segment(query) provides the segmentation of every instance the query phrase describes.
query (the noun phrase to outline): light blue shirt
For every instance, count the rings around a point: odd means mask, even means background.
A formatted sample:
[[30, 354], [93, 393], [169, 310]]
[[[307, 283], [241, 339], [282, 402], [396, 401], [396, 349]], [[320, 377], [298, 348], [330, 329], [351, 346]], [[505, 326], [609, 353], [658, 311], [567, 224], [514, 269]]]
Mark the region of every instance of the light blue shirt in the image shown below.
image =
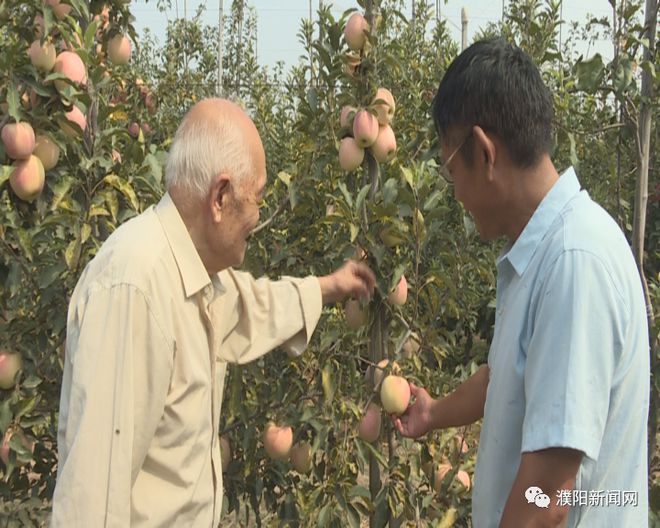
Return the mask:
[[[648, 527], [647, 466], [647, 426], [650, 376], [648, 330], [642, 286], [628, 242], [612, 218], [583, 191], [572, 168], [566, 171], [549, 191], [514, 244], [504, 249], [498, 259], [495, 331], [488, 358], [490, 376], [478, 453], [473, 496], [473, 521], [475, 528], [497, 528], [520, 465], [522, 453], [553, 447], [575, 448], [585, 453], [577, 475], [574, 494], [562, 498], [572, 505], [567, 526], [593, 528]], [[559, 500], [558, 490], [542, 490], [554, 504]], [[636, 505], [622, 505], [626, 501], [636, 498]]]

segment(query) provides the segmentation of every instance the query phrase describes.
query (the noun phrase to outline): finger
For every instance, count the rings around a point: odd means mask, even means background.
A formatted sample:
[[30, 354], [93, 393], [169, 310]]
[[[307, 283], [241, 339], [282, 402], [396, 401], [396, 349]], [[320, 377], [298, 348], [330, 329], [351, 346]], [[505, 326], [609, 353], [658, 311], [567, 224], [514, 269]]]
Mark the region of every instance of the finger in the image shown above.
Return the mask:
[[417, 386], [413, 383], [409, 381], [409, 383], [408, 381], [410, 387], [411, 395], [417, 397], [424, 389]]
[[393, 423], [395, 427], [400, 434], [404, 434], [404, 432], [402, 424], [400, 419], [399, 418], [395, 418], [393, 421]]

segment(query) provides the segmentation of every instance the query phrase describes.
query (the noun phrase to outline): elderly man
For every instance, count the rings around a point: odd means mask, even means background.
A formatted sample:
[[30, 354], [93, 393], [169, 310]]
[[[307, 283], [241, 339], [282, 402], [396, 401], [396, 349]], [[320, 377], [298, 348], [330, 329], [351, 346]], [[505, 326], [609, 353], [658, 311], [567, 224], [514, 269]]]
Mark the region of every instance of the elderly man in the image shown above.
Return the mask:
[[483, 240], [505, 237], [508, 241], [497, 261], [496, 320], [487, 363], [451, 394], [436, 401], [423, 389], [412, 386], [415, 402], [395, 424], [403, 435], [419, 438], [430, 430], [469, 424], [483, 417], [472, 502], [474, 528], [555, 526], [614, 527], [643, 527], [648, 525], [646, 427], [649, 402], [649, 346], [647, 320], [640, 278], [627, 241], [615, 221], [582, 190], [572, 167], [560, 175], [551, 161], [553, 102], [536, 66], [524, 52], [498, 38], [474, 43], [450, 65], [438, 89], [433, 108], [444, 159], [442, 172], [454, 188], [454, 195], [472, 215]]
[[218, 431], [226, 364], [250, 362], [281, 344], [298, 355], [305, 348], [320, 317], [322, 303], [332, 303], [348, 296], [369, 297], [376, 283], [369, 267], [351, 261], [329, 276], [271, 281], [232, 269], [243, 262], [247, 239], [259, 220], [259, 205], [266, 180], [265, 153], [253, 121], [238, 107], [227, 100], [209, 99], [195, 105], [183, 120], [175, 136], [166, 169], [167, 192], [159, 203], [117, 229], [87, 266], [74, 291], [68, 313], [66, 354], [58, 430], [59, 468], [53, 503], [52, 527], [217, 527], [222, 505], [222, 473]]

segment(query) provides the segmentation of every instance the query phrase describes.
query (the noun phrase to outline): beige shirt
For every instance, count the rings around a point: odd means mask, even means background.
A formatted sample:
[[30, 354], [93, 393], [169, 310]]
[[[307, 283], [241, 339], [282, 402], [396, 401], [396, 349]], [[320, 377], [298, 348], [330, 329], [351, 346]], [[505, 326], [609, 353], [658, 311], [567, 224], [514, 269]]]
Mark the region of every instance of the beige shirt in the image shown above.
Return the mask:
[[250, 274], [228, 269], [210, 279], [171, 198], [167, 193], [158, 204], [118, 228], [107, 240], [84, 271], [74, 291], [68, 310], [66, 355], [60, 406], [58, 437], [59, 463], [51, 526], [72, 528], [125, 527], [215, 527], [219, 524], [222, 500], [222, 474], [218, 432], [226, 363], [247, 363], [281, 345], [296, 355], [303, 352], [321, 315], [321, 289], [316, 277], [255, 280]]

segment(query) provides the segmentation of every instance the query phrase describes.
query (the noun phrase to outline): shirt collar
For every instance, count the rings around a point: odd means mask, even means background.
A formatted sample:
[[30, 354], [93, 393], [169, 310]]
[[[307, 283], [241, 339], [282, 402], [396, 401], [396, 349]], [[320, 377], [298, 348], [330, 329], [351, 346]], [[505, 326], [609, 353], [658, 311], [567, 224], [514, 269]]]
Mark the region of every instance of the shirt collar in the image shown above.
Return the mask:
[[188, 298], [209, 285], [213, 285], [215, 291], [221, 286], [219, 277], [215, 276], [212, 282], [195, 247], [185, 224], [169, 193], [165, 194], [154, 209], [160, 221], [171, 249], [183, 282], [186, 298]]
[[580, 185], [573, 167], [569, 167], [558, 179], [540, 203], [518, 238], [512, 245], [507, 245], [500, 254], [497, 261], [498, 267], [503, 260], [508, 260], [518, 275], [522, 276], [541, 241], [558, 215], [565, 206], [580, 190]]

